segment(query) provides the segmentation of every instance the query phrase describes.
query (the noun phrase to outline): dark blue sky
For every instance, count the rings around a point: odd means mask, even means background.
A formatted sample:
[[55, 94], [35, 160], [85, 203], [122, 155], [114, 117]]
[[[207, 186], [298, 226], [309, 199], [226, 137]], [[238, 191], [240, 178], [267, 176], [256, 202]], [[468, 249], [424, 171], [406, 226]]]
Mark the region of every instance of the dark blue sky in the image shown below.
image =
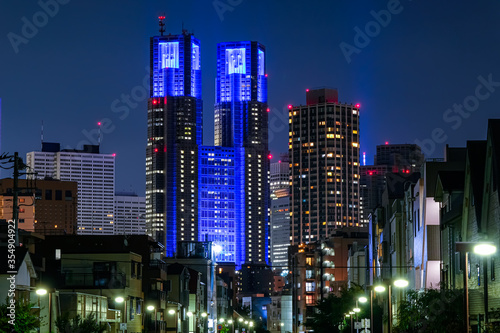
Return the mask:
[[[400, 1], [335, 1], [219, 0], [147, 1], [117, 0], [97, 1], [60, 0], [58, 11], [51, 17], [40, 13], [43, 9], [37, 1], [4, 0], [0, 4], [0, 96], [2, 100], [1, 151], [9, 152], [19, 151], [21, 155], [40, 148], [40, 124], [43, 119], [45, 141], [61, 142], [64, 147], [74, 147], [85, 141], [94, 141], [97, 121], [107, 119], [109, 129], [102, 136], [102, 152], [116, 154], [117, 190], [133, 190], [144, 194], [146, 126], [146, 101], [143, 84], [149, 64], [149, 37], [157, 33], [157, 15], [165, 12], [167, 33], [179, 34], [183, 26], [201, 40], [204, 111], [204, 137], [206, 145], [213, 142], [213, 110], [216, 67], [216, 46], [219, 41], [256, 40], [266, 45], [269, 89], [270, 121], [270, 148], [275, 157], [287, 150], [288, 130], [286, 105], [305, 103], [305, 89], [321, 86], [337, 87], [341, 102], [361, 103], [361, 150], [366, 152], [370, 163], [377, 143], [412, 143], [424, 140], [428, 157], [441, 157], [444, 144], [463, 146], [467, 140], [486, 138], [487, 118], [499, 117], [500, 93], [500, 3], [496, 1]], [[382, 25], [375, 23], [374, 13], [390, 7], [390, 16], [381, 14]], [[348, 64], [340, 46], [353, 51]], [[36, 32], [23, 27], [27, 22], [39, 24]], [[218, 13], [216, 5], [226, 4], [227, 11]], [[128, 106], [121, 101], [122, 95], [131, 95]], [[356, 38], [357, 31], [367, 30], [369, 35]]]

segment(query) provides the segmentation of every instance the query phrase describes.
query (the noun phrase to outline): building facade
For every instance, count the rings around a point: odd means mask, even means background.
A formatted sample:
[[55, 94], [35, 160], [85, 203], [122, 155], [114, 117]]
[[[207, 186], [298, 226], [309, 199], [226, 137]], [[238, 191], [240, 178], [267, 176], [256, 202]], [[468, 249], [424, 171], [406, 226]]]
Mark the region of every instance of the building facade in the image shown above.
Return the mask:
[[135, 234], [141, 235], [146, 233], [145, 222], [145, 197], [139, 197], [136, 193], [122, 192], [116, 192], [114, 199], [115, 206], [114, 207], [114, 225], [115, 229], [114, 234], [130, 235]]
[[[216, 90], [216, 101], [214, 118], [215, 146], [234, 148], [235, 220], [234, 228], [229, 227], [229, 231], [234, 230], [235, 236], [234, 261], [238, 266], [245, 262], [267, 263], [269, 259], [268, 246], [269, 170], [268, 131], [267, 78], [265, 63], [265, 46], [252, 40], [242, 42], [227, 42], [218, 44], [218, 56]], [[225, 261], [226, 253], [232, 254], [231, 249], [226, 242], [219, 242], [223, 249], [218, 260]]]
[[330, 88], [307, 91], [306, 95], [307, 105], [289, 106], [289, 141], [291, 196], [291, 236], [292, 244], [296, 244], [312, 242], [328, 237], [336, 228], [351, 227], [360, 227], [359, 210], [359, 105], [345, 104], [338, 103], [338, 91]]
[[[37, 173], [36, 179], [50, 178], [59, 180], [76, 182], [78, 187], [77, 200], [77, 234], [114, 234], [114, 228], [113, 222], [114, 206], [115, 178], [115, 154], [101, 154], [97, 145], [84, 145], [82, 149], [61, 149], [59, 143], [51, 143], [43, 142], [41, 151], [35, 151], [27, 153], [27, 165]], [[61, 192], [61, 196], [69, 200], [70, 196]], [[58, 202], [57, 189], [54, 193], [54, 200]], [[47, 195], [49, 189], [42, 195]]]
[[265, 48], [258, 42], [241, 42], [219, 43], [218, 48], [218, 58], [215, 115], [215, 146], [202, 146], [202, 119], [200, 41], [185, 31], [180, 35], [164, 35], [161, 28], [161, 36], [151, 37], [151, 75], [150, 98], [148, 102], [148, 141], [146, 151], [146, 225], [148, 234], [165, 243], [167, 256], [174, 256], [178, 242], [189, 241], [209, 241], [221, 246], [221, 250], [217, 255], [217, 262], [233, 262], [240, 266], [245, 262], [268, 262], [269, 156], [267, 138], [267, 78], [265, 74]]
[[198, 213], [197, 209], [198, 197], [198, 146], [202, 141], [201, 63], [200, 41], [184, 30], [181, 35], [156, 36], [150, 38], [150, 97], [148, 101], [148, 132], [146, 152], [146, 219], [148, 234], [165, 244], [167, 256], [172, 256], [176, 249], [177, 241], [194, 241], [198, 239]]
[[385, 145], [377, 145], [373, 165], [364, 165], [360, 167], [360, 191], [361, 195], [360, 202], [360, 215], [361, 223], [367, 226], [369, 221], [369, 215], [377, 205], [379, 205], [382, 199], [382, 194], [385, 189], [386, 179], [386, 174], [389, 172], [405, 175], [419, 172], [424, 160], [424, 156], [419, 146], [415, 144], [390, 144], [386, 143]]
[[270, 189], [271, 193], [270, 214], [270, 240], [271, 262], [274, 270], [287, 270], [288, 264], [288, 248], [290, 245], [290, 210], [289, 197], [290, 193], [289, 168], [289, 161], [288, 154], [282, 154], [279, 161], [270, 164]]

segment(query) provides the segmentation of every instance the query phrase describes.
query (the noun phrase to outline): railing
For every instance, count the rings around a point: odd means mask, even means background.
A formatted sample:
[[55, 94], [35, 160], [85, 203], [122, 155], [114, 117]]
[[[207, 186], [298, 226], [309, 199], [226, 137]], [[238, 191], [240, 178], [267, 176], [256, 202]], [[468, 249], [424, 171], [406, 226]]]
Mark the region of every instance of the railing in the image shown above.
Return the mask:
[[122, 289], [127, 286], [126, 279], [126, 275], [122, 273], [109, 273], [105, 272], [83, 273], [63, 272], [63, 279], [65, 287], [81, 288], [98, 289]]

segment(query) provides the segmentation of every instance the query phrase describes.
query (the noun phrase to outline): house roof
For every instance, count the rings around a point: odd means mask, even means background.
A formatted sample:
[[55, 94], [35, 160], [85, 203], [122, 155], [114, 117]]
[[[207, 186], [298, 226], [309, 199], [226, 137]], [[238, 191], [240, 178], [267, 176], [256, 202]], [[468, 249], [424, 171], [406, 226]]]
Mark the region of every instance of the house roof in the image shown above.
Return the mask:
[[[500, 173], [499, 175], [500, 167], [500, 119], [489, 119], [488, 124], [488, 139], [490, 140], [492, 148], [492, 164], [493, 180], [495, 184], [497, 189], [500, 188]], [[500, 201], [500, 195], [499, 198]]]
[[174, 263], [167, 266], [167, 274], [172, 275], [180, 275], [187, 267], [179, 263]]
[[485, 163], [487, 142], [483, 140], [479, 141], [467, 141], [467, 147], [468, 161], [470, 169], [470, 180], [475, 203], [474, 207], [478, 224], [479, 229], [480, 227], [482, 205], [481, 205], [483, 197], [484, 179]]
[[388, 195], [388, 199], [393, 199], [404, 198], [405, 184], [412, 183], [416, 183], [420, 177], [420, 173], [416, 172], [406, 176], [400, 175], [402, 174], [388, 173], [386, 175], [386, 190]]
[[464, 190], [464, 183], [465, 171], [438, 171], [438, 177], [440, 181], [444, 191], [448, 191], [450, 192]]
[[[29, 273], [31, 277], [36, 278], [36, 273], [29, 253], [26, 247], [15, 247], [15, 263], [14, 267], [9, 266], [8, 260], [0, 260], [0, 274], [4, 275], [9, 274], [13, 274], [8, 272], [14, 272], [12, 271], [18, 272], [23, 262], [26, 262]], [[9, 250], [7, 246], [0, 246], [0, 253], [9, 254], [8, 250]]]

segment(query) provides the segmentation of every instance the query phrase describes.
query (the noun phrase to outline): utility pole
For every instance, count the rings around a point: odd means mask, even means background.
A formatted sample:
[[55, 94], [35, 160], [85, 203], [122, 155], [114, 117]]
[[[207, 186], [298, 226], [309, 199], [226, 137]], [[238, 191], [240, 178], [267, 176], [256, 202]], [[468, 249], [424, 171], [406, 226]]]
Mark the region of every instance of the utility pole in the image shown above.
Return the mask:
[[13, 177], [13, 218], [15, 226], [15, 246], [18, 247], [19, 245], [19, 231], [18, 233], [19, 225], [18, 226], [19, 219], [18, 193], [19, 190], [18, 185], [19, 172], [18, 157], [18, 152], [14, 153]]
[[[24, 188], [19, 188], [19, 177], [22, 175], [30, 175], [32, 176], [36, 174], [32, 172], [20, 172], [20, 170], [26, 170], [27, 167], [24, 163], [22, 159], [18, 157], [18, 152], [15, 152], [14, 155], [9, 155], [5, 153], [0, 156], [0, 168], [5, 169], [13, 169], [13, 211], [12, 218], [14, 222], [15, 228], [15, 247], [19, 246], [19, 207], [18, 200], [19, 194], [22, 189], [32, 190], [37, 187], [28, 186]], [[13, 164], [10, 166], [2, 166], [5, 164]], [[34, 199], [33, 202], [34, 205]]]

